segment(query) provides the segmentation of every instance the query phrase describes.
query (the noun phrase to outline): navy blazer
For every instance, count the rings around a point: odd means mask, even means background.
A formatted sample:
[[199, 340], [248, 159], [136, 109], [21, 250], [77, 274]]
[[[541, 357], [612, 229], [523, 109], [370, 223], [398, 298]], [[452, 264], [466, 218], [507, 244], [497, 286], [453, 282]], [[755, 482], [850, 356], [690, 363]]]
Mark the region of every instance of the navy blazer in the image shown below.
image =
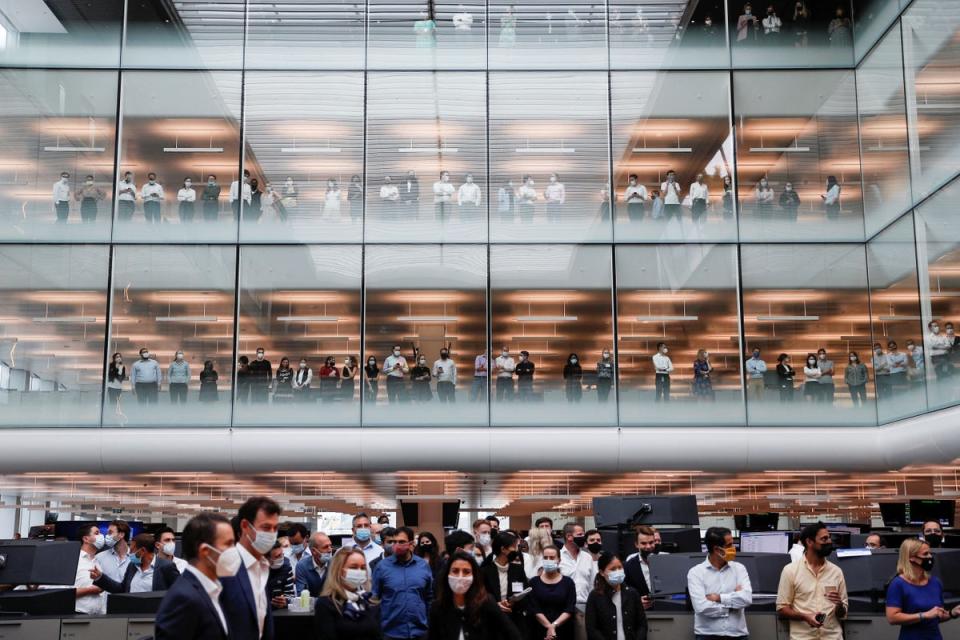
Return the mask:
[[270, 603], [270, 594], [266, 592], [267, 606], [263, 635], [259, 636], [259, 627], [257, 619], [257, 610], [249, 575], [243, 563], [234, 577], [220, 578], [223, 590], [219, 599], [227, 621], [231, 640], [274, 640], [273, 618]]
[[196, 576], [186, 570], [179, 580], [168, 590], [161, 603], [155, 619], [155, 640], [227, 640], [228, 636], [224, 631], [219, 617], [209, 596]]
[[305, 589], [309, 589], [311, 597], [319, 597], [324, 584], [327, 572], [327, 567], [324, 567], [322, 575], [314, 569], [313, 557], [309, 553], [305, 553], [296, 566], [295, 577], [295, 585], [297, 596]]
[[[180, 577], [180, 573], [172, 562], [155, 556], [152, 580], [152, 591], [165, 591], [171, 588]], [[140, 565], [133, 560], [128, 565], [122, 582], [118, 583], [105, 574], [92, 583], [109, 593], [129, 593], [132, 581]]]

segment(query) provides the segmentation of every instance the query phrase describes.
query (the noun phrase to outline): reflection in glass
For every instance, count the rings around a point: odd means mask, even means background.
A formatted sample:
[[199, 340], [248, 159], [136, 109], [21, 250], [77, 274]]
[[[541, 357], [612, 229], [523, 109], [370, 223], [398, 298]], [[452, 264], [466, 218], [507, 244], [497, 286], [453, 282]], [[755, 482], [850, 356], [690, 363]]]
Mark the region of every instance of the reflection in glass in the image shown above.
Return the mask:
[[485, 3], [474, 0], [460, 2], [435, 2], [431, 0], [403, 0], [392, 2], [371, 0], [368, 5], [368, 29], [367, 66], [371, 69], [483, 69], [486, 65], [486, 36], [487, 28]]
[[[823, 423], [876, 424], [876, 411], [868, 380], [872, 379], [871, 338], [864, 245], [783, 245], [746, 245], [741, 247], [741, 269], [743, 306], [744, 346], [750, 357], [763, 362], [746, 361], [748, 423], [756, 425], [815, 425]], [[849, 358], [854, 351], [866, 368], [857, 378], [848, 378]], [[866, 384], [865, 390], [849, 388]]]
[[128, 245], [115, 247], [113, 262], [113, 296], [109, 353], [121, 353], [128, 370], [124, 388], [132, 392], [128, 397], [121, 396], [119, 404], [104, 407], [104, 424], [114, 426], [200, 426], [229, 424], [232, 395], [236, 266], [235, 247], [192, 246]]
[[883, 423], [919, 413], [926, 409], [924, 348], [917, 274], [916, 249], [912, 214], [907, 214], [868, 242], [867, 247], [867, 264], [870, 282], [871, 317], [873, 326], [873, 360], [879, 421]]
[[125, 0], [100, 0], [84, 3], [67, 0], [54, 0], [18, 2], [9, 0], [0, 4], [0, 66], [73, 67], [115, 67], [119, 62], [120, 47]]
[[376, 73], [368, 77], [369, 93], [367, 119], [367, 200], [366, 241], [371, 242], [473, 242], [486, 240], [487, 183], [486, 168], [486, 103], [484, 73]]
[[[856, 60], [860, 62], [877, 41], [882, 37], [889, 26], [897, 20], [901, 11], [909, 5], [912, 0], [852, 0], [853, 8], [853, 15], [857, 17], [854, 26], [854, 43]], [[893, 31], [899, 31], [898, 26]]]
[[737, 150], [740, 235], [742, 240], [821, 241], [864, 240], [854, 74], [846, 71], [758, 71], [734, 73], [735, 116], [739, 124]]
[[0, 125], [3, 129], [4, 156], [0, 161], [0, 239], [16, 241], [104, 241], [109, 240], [115, 145], [117, 77], [115, 72], [77, 71], [16, 70], [0, 70]]
[[610, 64], [614, 69], [704, 68], [727, 68], [730, 62], [725, 33], [724, 3], [714, 0], [710, 2], [664, 2], [660, 0], [614, 0], [609, 4]]
[[261, 0], [249, 0], [248, 5], [245, 68], [252, 69], [357, 69], [363, 67], [365, 43], [365, 5], [351, 0], [285, 0], [282, 4]]
[[376, 426], [423, 425], [451, 426], [486, 425], [488, 420], [486, 396], [481, 393], [483, 381], [474, 382], [474, 361], [486, 352], [487, 331], [486, 312], [487, 255], [485, 246], [431, 245], [409, 246], [368, 246], [365, 250], [365, 272], [364, 397], [363, 424]]
[[[612, 278], [610, 247], [604, 246], [549, 245], [536, 247], [536, 251], [525, 251], [522, 247], [494, 246], [490, 248], [490, 272], [492, 331], [492, 353], [489, 369], [491, 388], [491, 423], [496, 426], [613, 425], [616, 421], [616, 394], [610, 391], [616, 383], [616, 359], [612, 353], [613, 337], [611, 288]], [[611, 353], [610, 359], [603, 360], [603, 352]]]
[[[118, 175], [115, 241], [145, 241], [235, 242], [237, 235], [236, 211], [240, 199], [250, 200], [250, 188], [244, 188], [241, 197], [237, 182], [239, 167], [239, 125], [241, 77], [239, 72], [148, 71], [123, 73], [122, 132]], [[193, 202], [193, 207], [183, 207], [182, 202]]]
[[555, 0], [549, 3], [519, 3], [514, 0], [490, 0], [488, 7], [490, 24], [489, 65], [491, 69], [599, 69], [607, 67], [606, 26], [607, 17], [605, 3], [593, 3], [582, 0]]
[[755, 2], [733, 0], [728, 3], [731, 47], [734, 67], [850, 66], [853, 62], [853, 23], [850, 3], [846, 1], [834, 3], [816, 2], [812, 0], [797, 0], [787, 3]]
[[[358, 246], [313, 246], [290, 247], [244, 247], [241, 254], [239, 335], [238, 352], [249, 360], [246, 372], [238, 371], [237, 409], [234, 414], [234, 425], [288, 425], [359, 426], [360, 414], [359, 402], [362, 368], [360, 364], [361, 252]], [[271, 407], [254, 408], [250, 403], [264, 401], [259, 392], [261, 380], [251, 380], [249, 365], [253, 363], [255, 379], [258, 373], [256, 354], [261, 347], [273, 366], [268, 394]]]
[[734, 247], [719, 245], [661, 245], [656, 247], [617, 247], [618, 353], [621, 373], [620, 420], [624, 425], [676, 424], [743, 424], [744, 417], [738, 313], [736, 252]]
[[104, 246], [79, 245], [35, 246], [7, 246], [0, 248], [0, 402], [0, 424], [11, 426], [90, 426], [99, 424], [107, 295], [108, 248]]
[[244, 116], [245, 164], [258, 188], [246, 187], [250, 202], [243, 198], [243, 212], [240, 233], [242, 242], [360, 242], [362, 235], [363, 209], [361, 176], [363, 172], [363, 76], [352, 73], [282, 72], [246, 72], [245, 77]]
[[491, 197], [491, 239], [495, 242], [598, 242], [609, 241], [611, 235], [608, 131], [607, 76], [602, 73], [559, 73], [499, 73], [490, 75], [489, 125], [490, 133]]
[[733, 178], [733, 139], [729, 115], [729, 77], [727, 73], [695, 72], [637, 72], [611, 74], [614, 156], [615, 233], [617, 241], [661, 241], [736, 240], [735, 204]]
[[122, 57], [124, 67], [160, 68], [239, 69], [243, 64], [243, 53], [245, 22], [245, 0], [211, 0], [207, 2], [127, 2], [125, 42]]

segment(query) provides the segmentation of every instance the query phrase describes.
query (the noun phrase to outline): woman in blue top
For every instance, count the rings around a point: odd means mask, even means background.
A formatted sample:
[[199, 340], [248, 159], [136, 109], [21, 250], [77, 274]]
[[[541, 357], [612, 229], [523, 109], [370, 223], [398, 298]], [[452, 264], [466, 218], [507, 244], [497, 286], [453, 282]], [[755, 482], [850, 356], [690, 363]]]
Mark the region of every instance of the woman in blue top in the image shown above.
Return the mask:
[[960, 616], [960, 606], [948, 611], [943, 606], [943, 586], [938, 578], [930, 575], [934, 562], [934, 558], [927, 543], [918, 539], [907, 539], [901, 545], [897, 567], [897, 575], [888, 588], [886, 600], [886, 614], [889, 624], [902, 626], [899, 636], [900, 640], [942, 640], [939, 625], [943, 622]]

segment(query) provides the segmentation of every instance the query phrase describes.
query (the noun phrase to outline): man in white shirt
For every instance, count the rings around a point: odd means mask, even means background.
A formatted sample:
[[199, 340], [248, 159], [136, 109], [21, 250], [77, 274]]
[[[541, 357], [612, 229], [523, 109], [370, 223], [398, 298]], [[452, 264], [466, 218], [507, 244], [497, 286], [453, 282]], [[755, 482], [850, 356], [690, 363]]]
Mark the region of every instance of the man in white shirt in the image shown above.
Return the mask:
[[131, 559], [129, 551], [129, 539], [131, 531], [129, 526], [124, 520], [116, 520], [111, 522], [104, 540], [104, 550], [97, 554], [96, 563], [101, 569], [104, 575], [116, 582], [122, 582]]
[[440, 180], [434, 183], [433, 187], [435, 211], [435, 219], [440, 222], [444, 221], [451, 205], [455, 192], [455, 188], [450, 182], [449, 172], [443, 171], [440, 175]]
[[164, 191], [162, 185], [157, 182], [157, 177], [155, 173], [149, 173], [147, 182], [141, 187], [141, 196], [143, 203], [145, 220], [149, 223], [160, 223], [162, 215], [162, 205], [164, 198]]
[[670, 398], [670, 375], [673, 370], [672, 360], [668, 356], [668, 348], [664, 342], [657, 343], [657, 352], [653, 355], [652, 360], [655, 371], [655, 402], [669, 402]]
[[628, 218], [632, 221], [641, 221], [644, 215], [644, 209], [645, 203], [648, 197], [647, 191], [644, 185], [638, 183], [638, 176], [635, 174], [631, 174], [628, 179], [628, 184], [623, 193], [623, 199], [627, 206]]
[[[589, 553], [582, 548], [586, 543], [587, 538], [583, 527], [579, 524], [568, 522], [563, 527], [563, 545], [560, 550], [560, 573], [574, 582], [579, 606], [579, 601], [582, 581], [587, 580], [588, 569], [592, 559]], [[584, 640], [586, 636], [585, 615], [585, 605], [583, 609], [578, 606], [577, 612], [573, 620], [575, 640]]]
[[229, 192], [229, 201], [234, 213], [235, 221], [240, 219], [241, 200], [245, 206], [250, 206], [252, 199], [252, 190], [250, 184], [250, 171], [245, 169], [243, 173], [242, 189], [240, 182], [236, 180], [232, 181]]
[[938, 321], [932, 319], [928, 324], [928, 333], [926, 337], [926, 342], [927, 348], [935, 374], [938, 380], [943, 377], [949, 375], [949, 352], [952, 345], [950, 339], [942, 332]]
[[133, 174], [127, 171], [117, 185], [118, 221], [130, 221], [134, 213], [137, 194], [137, 190], [133, 178]]
[[532, 222], [533, 218], [535, 203], [538, 197], [535, 188], [535, 183], [531, 175], [526, 175], [523, 179], [523, 183], [517, 191], [517, 197], [519, 200], [518, 212], [519, 211], [521, 220], [525, 223]]
[[709, 197], [709, 193], [708, 186], [704, 183], [704, 173], [698, 173], [696, 181], [691, 184], [689, 192], [691, 200], [691, 214], [693, 221], [699, 223], [706, 214]]
[[458, 191], [458, 204], [461, 208], [465, 205], [471, 205], [475, 207], [479, 207], [481, 202], [481, 189], [474, 181], [473, 175], [468, 173], [465, 177], [465, 182], [460, 187]]
[[391, 176], [386, 176], [380, 189], [379, 196], [385, 212], [393, 212], [395, 204], [400, 200], [400, 193], [397, 185], [393, 184]]
[[759, 348], [754, 348], [751, 357], [747, 360], [745, 365], [748, 385], [748, 394], [751, 401], [758, 402], [762, 402], [764, 395], [764, 375], [767, 370], [767, 366], [765, 362], [761, 357], [761, 352]]
[[663, 198], [664, 208], [664, 215], [667, 221], [675, 217], [680, 219], [681, 209], [681, 191], [680, 186], [676, 179], [676, 175], [675, 171], [671, 170], [667, 172], [667, 177], [661, 186], [661, 193]]
[[496, 401], [511, 401], [513, 398], [513, 375], [516, 368], [516, 363], [509, 354], [509, 348], [504, 346], [500, 355], [495, 359], [494, 370], [496, 381]]
[[53, 202], [58, 223], [65, 223], [69, 215], [70, 192], [69, 179], [69, 172], [62, 172], [58, 181], [54, 183], [52, 191]]
[[707, 530], [704, 540], [707, 548], [707, 556], [704, 562], [691, 568], [688, 572], [687, 578], [690, 601], [695, 613], [694, 620], [694, 635], [697, 640], [716, 640], [731, 639], [746, 640], [749, 634], [744, 610], [752, 604], [752, 589], [748, 573], [743, 565], [734, 561], [736, 553], [731, 530], [721, 527], [712, 527]]
[[565, 202], [565, 187], [563, 183], [559, 181], [559, 176], [555, 173], [550, 175], [548, 184], [544, 190], [544, 198], [546, 202], [547, 216], [548, 221], [553, 222], [559, 222], [562, 207]]
[[164, 527], [157, 532], [158, 539], [157, 542], [157, 553], [160, 557], [173, 563], [182, 575], [188, 565], [187, 561], [181, 558], [175, 556], [176, 545], [174, 529], [168, 527]]
[[[352, 523], [353, 541], [353, 547], [364, 552], [368, 568], [374, 560], [383, 556], [384, 551], [382, 547], [372, 540], [372, 530], [371, 521], [368, 515], [364, 513], [359, 513], [354, 516]], [[349, 546], [349, 541], [345, 541], [342, 546]]]
[[595, 529], [586, 532], [586, 541], [577, 558], [577, 563], [573, 578], [576, 586], [576, 603], [578, 614], [585, 614], [586, 603], [589, 595], [594, 588], [595, 579], [598, 571], [598, 559], [602, 550], [601, 533]]
[[400, 345], [393, 345], [392, 354], [385, 359], [383, 367], [386, 376], [388, 401], [390, 403], [396, 403], [404, 400], [404, 376], [409, 372], [409, 368], [404, 356], [401, 355], [401, 349]]
[[437, 394], [438, 398], [441, 403], [454, 403], [456, 399], [455, 396], [455, 388], [457, 380], [456, 363], [450, 358], [448, 349], [444, 348], [440, 352], [440, 358], [434, 362], [432, 369], [432, 375], [437, 381]]
[[104, 546], [104, 536], [100, 532], [96, 525], [89, 525], [81, 535], [81, 547], [75, 582], [73, 586], [76, 590], [76, 598], [75, 611], [82, 614], [97, 615], [105, 613], [105, 596], [102, 589], [94, 585], [91, 571], [97, 564], [95, 558], [98, 549]]

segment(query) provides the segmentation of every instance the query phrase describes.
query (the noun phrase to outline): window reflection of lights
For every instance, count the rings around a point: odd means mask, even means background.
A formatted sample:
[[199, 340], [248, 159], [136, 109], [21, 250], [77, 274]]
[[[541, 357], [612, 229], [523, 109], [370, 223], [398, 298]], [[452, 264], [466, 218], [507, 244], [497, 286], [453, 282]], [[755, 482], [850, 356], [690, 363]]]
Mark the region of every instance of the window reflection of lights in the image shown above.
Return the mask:
[[[158, 322], [172, 322], [195, 323], [216, 323], [222, 321], [218, 316], [207, 316], [185, 315], [183, 316], [162, 316], [154, 318]], [[225, 318], [224, 321], [228, 321]]]
[[637, 316], [635, 319], [636, 322], [645, 323], [668, 322], [676, 322], [699, 321], [699, 315], [650, 315], [648, 316]]
[[820, 315], [767, 315], [765, 316], [756, 316], [756, 320], [760, 322], [794, 321], [816, 321], [820, 320]]
[[336, 154], [341, 153], [341, 147], [331, 147], [329, 139], [326, 146], [305, 146], [297, 147], [295, 139], [292, 147], [283, 147], [280, 149], [281, 153], [302, 154]]
[[455, 322], [459, 321], [459, 316], [445, 316], [439, 315], [435, 316], [427, 315], [408, 315], [406, 316], [398, 316], [396, 320], [401, 322], [424, 323], [440, 323]]
[[764, 138], [762, 134], [760, 137], [760, 146], [756, 147], [750, 147], [748, 151], [759, 153], [773, 152], [778, 153], [786, 153], [809, 152], [810, 148], [806, 146], [799, 146], [798, 139], [794, 138], [794, 146], [766, 147], [764, 144]]
[[279, 322], [308, 323], [335, 323], [341, 319], [337, 316], [302, 316], [290, 315], [288, 316], [279, 316], [275, 319]]
[[401, 147], [396, 150], [400, 153], [408, 153], [417, 154], [421, 153], [432, 154], [437, 154], [441, 155], [446, 154], [455, 154], [459, 152], [458, 147], [448, 147], [445, 142], [436, 147], [415, 147], [412, 138], [408, 147]]
[[515, 321], [525, 323], [542, 323], [565, 322], [572, 322], [578, 320], [578, 316], [572, 315], [527, 315], [525, 316], [518, 316], [514, 318]]
[[572, 154], [576, 153], [576, 149], [572, 147], [566, 147], [563, 140], [560, 141], [560, 147], [531, 147], [528, 138], [525, 146], [516, 148], [514, 152], [522, 154]]
[[73, 323], [77, 324], [88, 323], [95, 323], [101, 320], [95, 316], [72, 316], [50, 317], [45, 316], [43, 317], [36, 317], [32, 318], [32, 322], [39, 323]]

